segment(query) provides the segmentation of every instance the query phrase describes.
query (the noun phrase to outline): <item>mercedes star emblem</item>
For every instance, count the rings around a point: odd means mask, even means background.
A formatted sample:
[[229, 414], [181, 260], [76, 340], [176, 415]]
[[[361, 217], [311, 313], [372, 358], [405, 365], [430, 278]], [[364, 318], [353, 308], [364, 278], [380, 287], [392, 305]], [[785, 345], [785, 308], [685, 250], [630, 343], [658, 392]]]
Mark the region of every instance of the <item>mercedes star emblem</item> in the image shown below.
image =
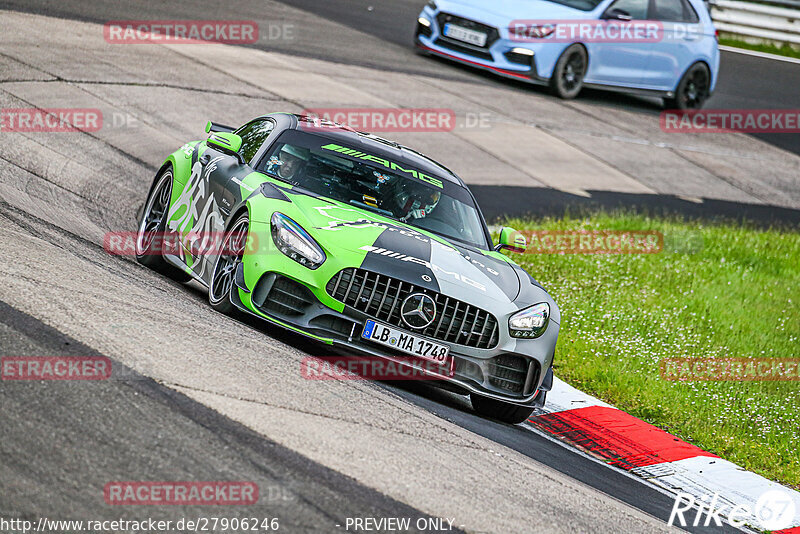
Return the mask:
[[413, 329], [422, 329], [432, 324], [436, 317], [436, 304], [432, 297], [423, 293], [415, 293], [408, 296], [404, 301], [401, 308], [401, 316], [404, 323]]

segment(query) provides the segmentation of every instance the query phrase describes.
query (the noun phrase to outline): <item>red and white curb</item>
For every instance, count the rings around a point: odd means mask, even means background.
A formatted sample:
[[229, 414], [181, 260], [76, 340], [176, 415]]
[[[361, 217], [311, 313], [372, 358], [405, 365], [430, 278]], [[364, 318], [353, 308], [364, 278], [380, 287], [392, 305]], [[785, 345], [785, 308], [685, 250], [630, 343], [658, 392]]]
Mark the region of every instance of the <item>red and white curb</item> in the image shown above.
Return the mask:
[[[776, 531], [782, 534], [800, 534], [800, 493], [753, 473], [634, 417], [627, 413], [584, 393], [556, 378], [548, 395], [545, 408], [529, 419], [528, 423], [537, 429], [579, 448], [611, 465], [625, 470], [673, 493], [692, 496], [698, 506], [705, 505], [706, 511], [711, 501], [721, 517], [730, 519], [731, 515], [753, 528]], [[685, 513], [687, 523], [695, 521], [696, 511]], [[701, 516], [701, 524], [705, 523], [706, 516]]]

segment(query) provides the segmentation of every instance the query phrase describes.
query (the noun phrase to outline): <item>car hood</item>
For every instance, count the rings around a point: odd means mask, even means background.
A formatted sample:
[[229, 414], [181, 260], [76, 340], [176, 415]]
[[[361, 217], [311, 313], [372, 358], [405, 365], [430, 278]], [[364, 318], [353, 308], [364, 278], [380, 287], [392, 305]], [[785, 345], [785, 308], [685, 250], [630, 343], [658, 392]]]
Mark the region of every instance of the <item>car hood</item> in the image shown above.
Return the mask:
[[347, 255], [357, 267], [382, 274], [486, 308], [515, 301], [520, 293], [521, 284], [519, 270], [524, 277], [524, 283], [530, 285], [527, 274], [500, 254], [449, 241], [436, 235], [359, 208], [307, 195], [289, 194], [291, 200], [301, 212], [304, 220], [297, 221], [319, 242], [330, 256]]
[[546, 0], [498, 0], [488, 3], [483, 0], [443, 0], [437, 3], [441, 11], [483, 22], [500, 27], [506, 27], [508, 23], [514, 20], [571, 19], [583, 19], [592, 17], [591, 12], [584, 11]]

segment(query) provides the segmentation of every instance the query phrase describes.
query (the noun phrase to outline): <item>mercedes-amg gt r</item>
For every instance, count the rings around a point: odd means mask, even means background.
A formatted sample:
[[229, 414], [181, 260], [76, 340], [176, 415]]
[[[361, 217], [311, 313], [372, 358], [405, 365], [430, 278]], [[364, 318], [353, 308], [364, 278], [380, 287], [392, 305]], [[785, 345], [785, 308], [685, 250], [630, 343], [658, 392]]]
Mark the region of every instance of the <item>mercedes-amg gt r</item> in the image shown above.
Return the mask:
[[[136, 244], [137, 261], [183, 281], [195, 279], [208, 288], [210, 306], [223, 313], [242, 311], [352, 353], [379, 359], [435, 379], [433, 383], [470, 396], [474, 408], [481, 414], [511, 423], [525, 421], [536, 406], [542, 406], [552, 383], [552, 367], [560, 321], [559, 308], [542, 286], [500, 250], [525, 251], [525, 237], [509, 228], [502, 229], [496, 247], [472, 193], [455, 173], [416, 151], [384, 139], [324, 121], [285, 113], [263, 115], [236, 129], [208, 122], [206, 140], [191, 142], [169, 156], [156, 175], [143, 208]], [[164, 236], [174, 236], [175, 247], [164, 247]]]

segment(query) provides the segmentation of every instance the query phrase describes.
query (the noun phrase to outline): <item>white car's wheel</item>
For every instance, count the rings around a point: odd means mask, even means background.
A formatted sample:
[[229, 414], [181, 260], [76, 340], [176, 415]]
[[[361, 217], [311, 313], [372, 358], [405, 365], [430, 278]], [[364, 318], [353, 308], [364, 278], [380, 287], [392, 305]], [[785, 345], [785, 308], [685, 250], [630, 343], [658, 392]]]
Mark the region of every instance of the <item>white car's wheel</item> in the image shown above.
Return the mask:
[[578, 96], [583, 87], [583, 82], [588, 66], [588, 54], [585, 48], [579, 44], [573, 44], [564, 51], [555, 66], [550, 81], [551, 88], [556, 95], [563, 99], [572, 99]]
[[695, 63], [686, 72], [677, 86], [674, 98], [664, 99], [665, 106], [669, 109], [687, 110], [698, 109], [702, 108], [705, 102], [710, 96], [711, 78], [708, 67], [702, 63]]

